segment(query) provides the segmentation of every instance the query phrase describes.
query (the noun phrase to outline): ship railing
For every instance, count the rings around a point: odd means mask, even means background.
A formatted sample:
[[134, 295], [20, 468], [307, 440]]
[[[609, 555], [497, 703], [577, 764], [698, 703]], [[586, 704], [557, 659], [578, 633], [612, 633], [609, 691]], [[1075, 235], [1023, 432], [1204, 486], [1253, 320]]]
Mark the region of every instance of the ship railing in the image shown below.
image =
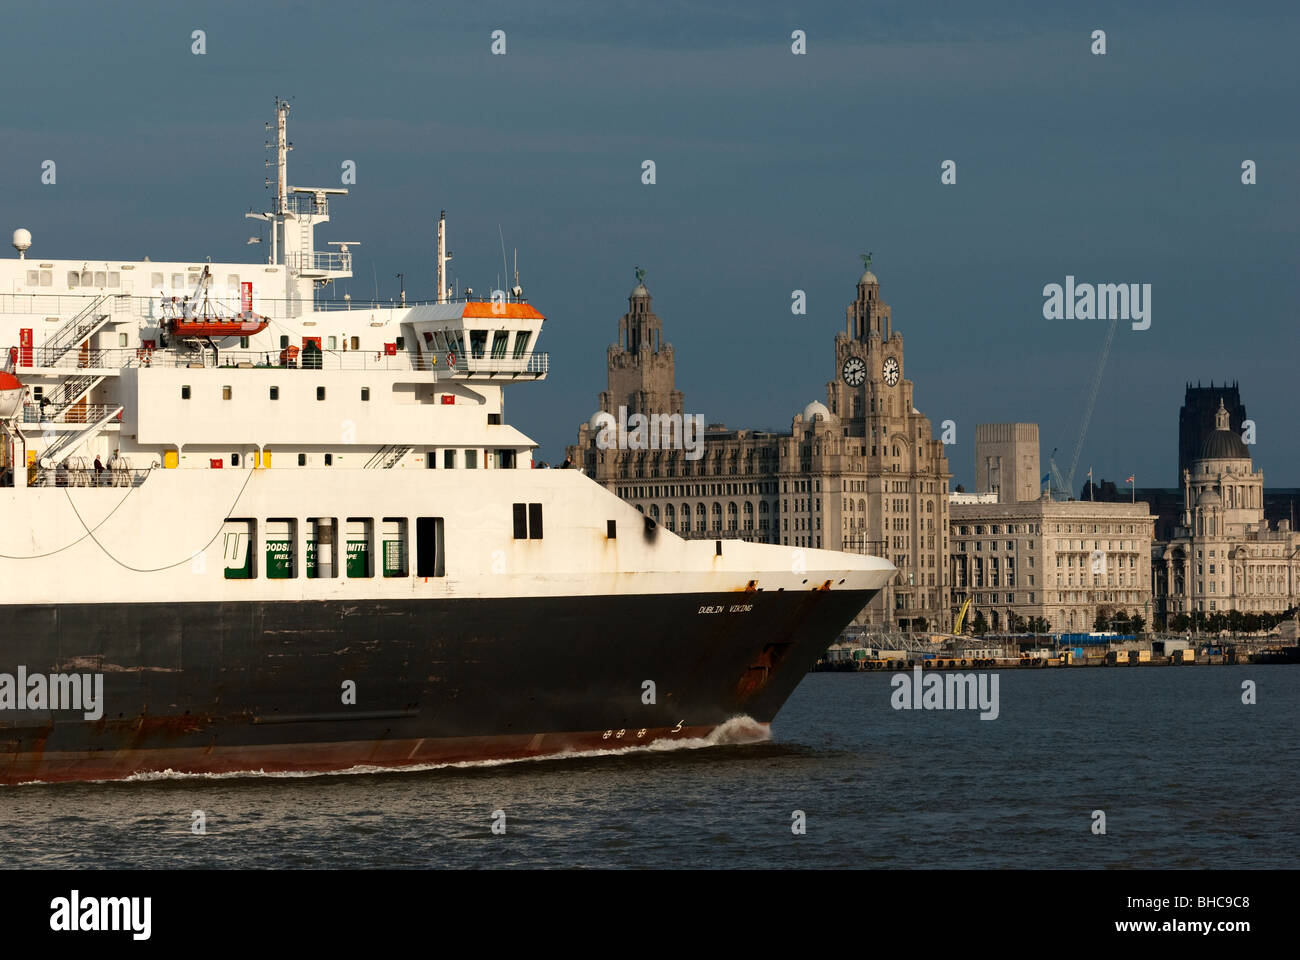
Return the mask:
[[148, 469], [138, 469], [107, 467], [97, 471], [92, 467], [70, 467], [61, 465], [52, 468], [39, 467], [29, 468], [29, 486], [40, 487], [140, 487], [152, 472]]
[[119, 405], [113, 404], [75, 404], [55, 416], [49, 416], [51, 411], [48, 407], [43, 416], [40, 404], [29, 402], [23, 404], [23, 423], [57, 423], [80, 424], [96, 423]]
[[166, 350], [162, 351], [121, 351], [127, 354], [122, 364], [127, 366], [234, 369], [376, 370], [437, 372], [447, 377], [493, 375], [518, 376], [545, 374], [549, 369], [549, 354], [536, 352], [521, 358], [459, 358], [450, 366], [445, 355], [401, 352], [393, 353], [359, 350], [298, 351], [292, 358], [285, 350], [258, 351], [244, 350], [220, 350], [215, 360], [210, 350], [183, 352]]
[[115, 369], [129, 365], [130, 359], [136, 354], [134, 350], [118, 348], [107, 349], [65, 348], [49, 348], [43, 347], [32, 350], [33, 367], [42, 368], [75, 369], [95, 368], [102, 369]]
[[328, 199], [322, 196], [319, 202], [314, 194], [297, 193], [286, 196], [282, 212], [298, 215], [328, 215]]
[[352, 269], [352, 253], [325, 251], [324, 252], [296, 253], [288, 254], [288, 266], [299, 271], [322, 271], [329, 272], [350, 273]]

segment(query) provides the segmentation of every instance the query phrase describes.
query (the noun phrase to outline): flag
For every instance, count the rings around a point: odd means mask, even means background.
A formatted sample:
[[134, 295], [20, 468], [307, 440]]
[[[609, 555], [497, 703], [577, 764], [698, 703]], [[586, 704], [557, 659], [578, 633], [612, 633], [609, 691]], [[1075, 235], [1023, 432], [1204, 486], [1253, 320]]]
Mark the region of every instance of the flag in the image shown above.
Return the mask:
[[1127, 479], [1127, 483], [1133, 484], [1135, 479], [1135, 475], [1130, 475]]

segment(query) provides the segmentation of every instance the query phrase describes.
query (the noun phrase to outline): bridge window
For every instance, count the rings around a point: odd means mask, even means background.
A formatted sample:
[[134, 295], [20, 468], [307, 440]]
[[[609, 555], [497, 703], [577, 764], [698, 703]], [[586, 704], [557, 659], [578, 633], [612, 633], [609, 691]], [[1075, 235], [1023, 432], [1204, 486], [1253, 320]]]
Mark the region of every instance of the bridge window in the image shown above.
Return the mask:
[[493, 340], [491, 357], [494, 359], [500, 359], [505, 357], [507, 347], [509, 339], [509, 331], [500, 330], [495, 332]]
[[531, 337], [531, 331], [518, 331], [516, 335], [513, 354], [514, 359], [522, 359], [527, 351]]
[[474, 359], [480, 359], [484, 357], [487, 340], [487, 330], [474, 330], [470, 332], [471, 340], [471, 354]]

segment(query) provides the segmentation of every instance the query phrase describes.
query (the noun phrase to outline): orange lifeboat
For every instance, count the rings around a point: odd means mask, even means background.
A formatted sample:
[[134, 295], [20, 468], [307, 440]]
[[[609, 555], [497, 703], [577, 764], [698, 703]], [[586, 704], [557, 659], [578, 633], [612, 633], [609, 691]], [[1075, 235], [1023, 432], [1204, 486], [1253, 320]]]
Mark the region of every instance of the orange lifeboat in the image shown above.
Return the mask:
[[0, 419], [8, 419], [14, 417], [21, 411], [25, 390], [23, 384], [14, 376], [5, 372], [0, 372]]
[[170, 321], [170, 330], [174, 337], [215, 337], [248, 336], [262, 332], [268, 325], [268, 321], [264, 318], [251, 313], [242, 318], [225, 319], [197, 317], [174, 319]]

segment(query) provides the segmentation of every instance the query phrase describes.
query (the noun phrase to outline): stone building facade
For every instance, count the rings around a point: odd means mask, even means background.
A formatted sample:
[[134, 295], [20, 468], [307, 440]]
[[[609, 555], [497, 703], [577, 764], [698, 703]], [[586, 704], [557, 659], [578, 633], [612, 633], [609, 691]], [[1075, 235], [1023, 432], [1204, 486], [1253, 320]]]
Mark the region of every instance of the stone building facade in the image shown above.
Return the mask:
[[[578, 442], [567, 450], [569, 461], [671, 530], [685, 537], [746, 539], [790, 546], [837, 549], [882, 555], [899, 567], [899, 575], [863, 612], [860, 622], [910, 629], [946, 630], [951, 621], [947, 555], [949, 471], [943, 445], [934, 438], [930, 422], [914, 405], [914, 384], [904, 377], [904, 338], [893, 330], [889, 306], [880, 299], [878, 278], [867, 268], [858, 279], [855, 298], [846, 309], [845, 330], [834, 339], [836, 377], [826, 384], [826, 403], [812, 402], [793, 418], [790, 433], [709, 428], [700, 460], [690, 460], [682, 450], [600, 449], [596, 419], [579, 427]], [[675, 390], [672, 347], [662, 344], [648, 289], [640, 281], [629, 296], [629, 310], [619, 322], [620, 341], [608, 351], [608, 389], [600, 395], [600, 415], [637, 402], [642, 413], [681, 411], [681, 394]]]
[[1140, 614], [1149, 625], [1152, 615], [1151, 555], [1154, 520], [1144, 503], [1060, 502], [1044, 498], [1013, 503], [954, 503], [951, 507], [951, 577], [954, 603], [972, 602], [964, 623], [969, 625], [979, 611], [994, 632], [1012, 629], [1015, 617], [1025, 621], [1043, 617], [1053, 633], [1090, 632], [1100, 610], [1107, 618], [1119, 612]]
[[1221, 399], [1215, 415], [1215, 429], [1207, 436], [1182, 477], [1183, 510], [1171, 540], [1158, 546], [1153, 559], [1158, 615], [1163, 618], [1233, 612], [1278, 614], [1300, 605], [1300, 534], [1293, 530], [1290, 519], [1280, 519], [1271, 527], [1265, 516], [1264, 471], [1254, 469], [1249, 449], [1232, 425], [1232, 415]]

